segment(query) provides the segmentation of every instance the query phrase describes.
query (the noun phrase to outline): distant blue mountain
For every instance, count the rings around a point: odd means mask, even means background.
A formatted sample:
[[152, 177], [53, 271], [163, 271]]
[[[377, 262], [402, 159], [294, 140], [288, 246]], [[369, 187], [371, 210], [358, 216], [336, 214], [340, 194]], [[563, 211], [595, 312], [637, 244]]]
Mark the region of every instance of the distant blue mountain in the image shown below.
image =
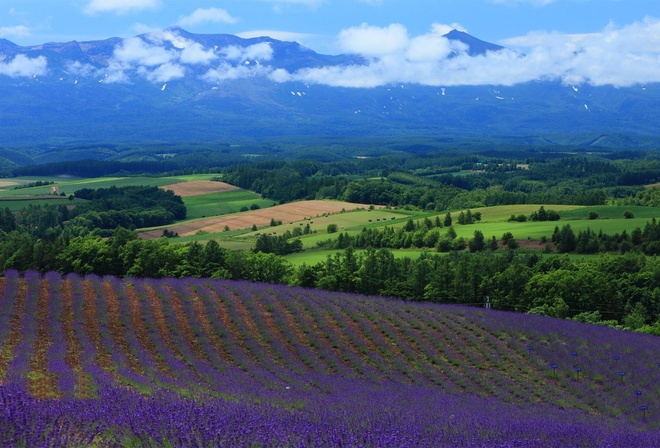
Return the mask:
[[504, 47], [480, 40], [464, 32], [453, 30], [443, 36], [447, 38], [447, 39], [464, 43], [468, 46], [468, 54], [472, 56], [483, 54], [489, 51], [498, 51], [504, 49]]
[[[248, 137], [343, 136], [431, 136], [439, 138], [493, 138], [610, 146], [644, 146], [660, 134], [660, 124], [657, 119], [660, 90], [658, 84], [625, 88], [565, 85], [557, 81], [537, 81], [509, 86], [469, 86], [447, 87], [400, 83], [368, 88], [335, 87], [317, 83], [278, 79], [277, 74], [333, 67], [357, 67], [369, 63], [362, 55], [322, 55], [293, 42], [285, 42], [267, 37], [246, 39], [224, 34], [193, 34], [179, 28], [168, 28], [160, 33], [140, 35], [130, 39], [111, 38], [99, 41], [55, 43], [24, 47], [0, 38], [0, 85], [0, 147], [55, 146], [73, 142], [206, 142]], [[472, 56], [500, 51], [504, 48], [455, 30], [444, 36]]]

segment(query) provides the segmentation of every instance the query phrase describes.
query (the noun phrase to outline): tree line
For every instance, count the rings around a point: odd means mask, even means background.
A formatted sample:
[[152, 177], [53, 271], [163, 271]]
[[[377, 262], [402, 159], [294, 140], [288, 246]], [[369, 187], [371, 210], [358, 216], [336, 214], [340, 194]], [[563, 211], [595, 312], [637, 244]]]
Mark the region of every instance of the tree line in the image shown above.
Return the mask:
[[445, 255], [426, 253], [416, 259], [396, 257], [386, 248], [359, 250], [349, 247], [316, 264], [294, 267], [284, 258], [275, 254], [249, 250], [226, 250], [212, 240], [207, 243], [172, 244], [169, 239], [143, 240], [133, 231], [119, 227], [108, 239], [92, 234], [69, 239], [33, 239], [28, 234], [16, 232], [0, 232], [0, 265], [5, 269], [51, 271], [70, 273], [160, 278], [173, 277], [225, 278], [286, 284], [337, 291], [382, 295], [410, 300], [483, 306], [488, 299], [493, 308], [539, 314], [605, 324], [660, 334], [660, 260], [635, 252], [618, 255], [603, 255], [596, 259], [573, 261], [564, 255], [525, 254], [514, 251], [453, 251]]

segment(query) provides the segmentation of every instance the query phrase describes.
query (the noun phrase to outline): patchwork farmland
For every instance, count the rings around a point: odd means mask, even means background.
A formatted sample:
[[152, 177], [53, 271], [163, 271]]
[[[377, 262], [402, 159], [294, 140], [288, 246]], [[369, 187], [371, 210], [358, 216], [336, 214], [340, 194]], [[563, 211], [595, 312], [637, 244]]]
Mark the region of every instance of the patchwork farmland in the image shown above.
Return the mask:
[[[261, 227], [268, 226], [273, 219], [285, 222], [291, 222], [300, 221], [325, 214], [339, 213], [343, 210], [353, 210], [359, 208], [366, 208], [370, 205], [343, 202], [339, 201], [311, 200], [278, 205], [264, 209], [252, 210], [240, 213], [190, 221], [167, 227], [170, 231], [175, 232], [180, 236], [187, 236], [194, 235], [199, 232], [212, 233], [221, 232], [227, 228], [234, 230], [239, 229], [248, 229], [254, 225]], [[162, 229], [142, 232], [141, 236], [145, 238], [159, 238], [162, 234]]]
[[0, 283], [0, 444], [26, 446], [286, 446], [659, 446], [660, 346], [656, 337], [561, 320], [482, 309], [406, 302], [257, 283], [201, 279], [146, 279], [28, 273], [6, 272]]

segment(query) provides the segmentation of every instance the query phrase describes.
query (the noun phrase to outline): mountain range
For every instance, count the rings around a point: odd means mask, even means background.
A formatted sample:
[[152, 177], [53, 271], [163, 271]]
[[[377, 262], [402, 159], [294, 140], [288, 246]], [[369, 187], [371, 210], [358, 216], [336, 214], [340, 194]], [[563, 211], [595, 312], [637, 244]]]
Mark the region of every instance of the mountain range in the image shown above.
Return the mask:
[[[542, 79], [516, 84], [442, 85], [442, 78], [427, 83], [395, 82], [361, 86], [360, 70], [355, 70], [354, 87], [333, 81], [333, 73], [351, 74], [350, 70], [368, 65], [370, 59], [356, 54], [322, 55], [296, 43], [262, 37], [247, 39], [225, 34], [192, 34], [180, 28], [171, 28], [126, 39], [116, 37], [98, 41], [54, 43], [23, 47], [0, 38], [0, 148], [52, 147], [76, 143], [228, 142], [248, 138], [276, 138], [317, 137], [325, 139], [357, 137], [421, 136], [440, 139], [489, 138], [547, 144], [551, 143], [619, 147], [648, 147], [657, 144], [660, 128], [656, 115], [660, 89], [656, 84], [625, 87], [582, 85]], [[446, 62], [459, 56], [476, 59], [504, 48], [456, 30], [443, 36], [448, 44]]]

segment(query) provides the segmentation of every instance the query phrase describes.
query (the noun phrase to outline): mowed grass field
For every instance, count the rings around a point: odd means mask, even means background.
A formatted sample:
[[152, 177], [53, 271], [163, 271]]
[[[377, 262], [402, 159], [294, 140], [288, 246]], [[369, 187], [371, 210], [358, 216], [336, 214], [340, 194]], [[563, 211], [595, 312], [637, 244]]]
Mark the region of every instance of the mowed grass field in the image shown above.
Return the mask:
[[271, 200], [263, 199], [259, 194], [249, 191], [237, 189], [236, 190], [183, 197], [184, 203], [187, 209], [187, 216], [191, 219], [203, 218], [230, 214], [239, 212], [244, 207], [249, 209], [254, 203], [261, 209], [273, 206], [275, 203]]

